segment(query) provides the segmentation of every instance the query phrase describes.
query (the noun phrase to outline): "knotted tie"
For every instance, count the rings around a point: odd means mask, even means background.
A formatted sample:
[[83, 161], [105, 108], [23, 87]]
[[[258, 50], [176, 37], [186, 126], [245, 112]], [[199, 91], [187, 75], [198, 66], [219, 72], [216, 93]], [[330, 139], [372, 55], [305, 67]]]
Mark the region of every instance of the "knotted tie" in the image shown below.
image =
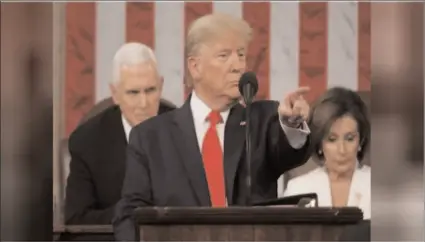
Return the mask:
[[205, 135], [202, 147], [202, 154], [205, 172], [207, 180], [209, 191], [212, 207], [226, 207], [226, 201], [224, 176], [223, 157], [223, 153], [221, 147], [219, 138], [217, 132], [216, 126], [221, 120], [220, 112], [212, 111], [207, 118], [210, 123], [210, 126], [207, 131]]

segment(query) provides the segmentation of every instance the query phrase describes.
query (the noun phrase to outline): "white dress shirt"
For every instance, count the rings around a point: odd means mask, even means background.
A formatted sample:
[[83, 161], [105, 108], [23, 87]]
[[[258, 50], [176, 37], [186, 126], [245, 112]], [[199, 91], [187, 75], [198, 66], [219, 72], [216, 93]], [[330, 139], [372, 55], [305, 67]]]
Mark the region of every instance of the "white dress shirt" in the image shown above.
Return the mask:
[[[203, 142], [204, 137], [209, 127], [209, 122], [207, 121], [207, 117], [212, 110], [197, 96], [195, 92], [192, 92], [191, 100], [190, 101], [190, 105], [193, 117], [198, 144], [201, 150]], [[298, 149], [302, 147], [305, 143], [308, 135], [310, 131], [306, 123], [303, 124], [301, 129], [292, 128], [285, 125], [281, 122], [281, 126], [283, 130], [287, 137], [290, 144], [294, 149]], [[227, 110], [220, 113], [223, 121], [216, 126], [222, 150], [224, 150], [224, 133], [225, 125], [229, 115], [230, 110]]]
[[132, 127], [123, 115], [122, 114], [122, 119], [123, 127], [125, 132], [127, 143], [129, 142], [129, 137]]

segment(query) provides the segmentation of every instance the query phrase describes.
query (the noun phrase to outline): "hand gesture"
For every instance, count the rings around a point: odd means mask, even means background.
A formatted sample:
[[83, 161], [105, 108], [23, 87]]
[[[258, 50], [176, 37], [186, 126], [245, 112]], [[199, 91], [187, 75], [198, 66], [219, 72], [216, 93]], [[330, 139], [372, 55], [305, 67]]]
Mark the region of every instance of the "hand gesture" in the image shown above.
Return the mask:
[[278, 113], [282, 122], [286, 125], [290, 127], [299, 127], [302, 123], [308, 119], [310, 108], [308, 103], [302, 96], [311, 89], [308, 87], [301, 87], [296, 90], [286, 95], [279, 105], [278, 109]]

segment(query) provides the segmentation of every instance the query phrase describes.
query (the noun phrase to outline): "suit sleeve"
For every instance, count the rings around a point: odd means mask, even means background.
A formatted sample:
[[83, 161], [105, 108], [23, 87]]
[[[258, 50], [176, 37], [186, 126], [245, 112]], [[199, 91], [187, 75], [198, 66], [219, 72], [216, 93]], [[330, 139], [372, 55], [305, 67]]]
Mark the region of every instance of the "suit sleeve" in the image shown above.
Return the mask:
[[65, 208], [65, 224], [111, 224], [114, 209], [114, 205], [106, 209], [95, 209], [96, 202], [95, 193], [95, 189], [90, 171], [80, 149], [79, 150], [77, 145], [71, 138], [69, 148], [71, 157], [70, 168], [70, 172], [67, 181]]
[[277, 111], [277, 102], [276, 105], [272, 105], [272, 109], [268, 111], [271, 113], [268, 120], [267, 139], [267, 160], [270, 164], [273, 170], [277, 172], [276, 176], [279, 176], [285, 172], [292, 169], [300, 166], [306, 163], [311, 155], [310, 142], [310, 136], [306, 134], [306, 140], [302, 146], [294, 148], [290, 143], [288, 139], [287, 135], [283, 129], [280, 122]]
[[300, 128], [293, 128], [286, 126], [280, 119], [280, 124], [291, 146], [296, 149], [303, 147], [307, 140], [307, 138], [310, 133], [310, 131], [306, 122], [303, 122]]
[[123, 184], [121, 200], [117, 204], [113, 221], [114, 234], [117, 241], [138, 241], [138, 234], [137, 225], [132, 216], [134, 209], [144, 206], [151, 206], [153, 203], [150, 176], [149, 174], [148, 161], [147, 157], [141, 145], [140, 141], [141, 139], [136, 129], [131, 131], [129, 144], [127, 147], [126, 172]]

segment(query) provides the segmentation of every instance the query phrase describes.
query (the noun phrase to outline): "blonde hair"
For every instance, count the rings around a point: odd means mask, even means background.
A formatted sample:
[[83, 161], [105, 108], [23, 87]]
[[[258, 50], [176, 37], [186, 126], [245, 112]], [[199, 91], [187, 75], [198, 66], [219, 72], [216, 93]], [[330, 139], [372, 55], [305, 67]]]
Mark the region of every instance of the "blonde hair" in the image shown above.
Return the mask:
[[[209, 41], [213, 38], [230, 32], [231, 33], [238, 35], [245, 39], [248, 44], [252, 38], [252, 29], [248, 23], [244, 20], [240, 18], [231, 15], [220, 13], [215, 13], [213, 14], [205, 15], [195, 20], [189, 27], [186, 39], [185, 50], [185, 54], [186, 60], [190, 57], [198, 54], [199, 48], [201, 45]], [[193, 81], [190, 75], [188, 70], [186, 69], [187, 74], [185, 83], [187, 87], [192, 87]]]

